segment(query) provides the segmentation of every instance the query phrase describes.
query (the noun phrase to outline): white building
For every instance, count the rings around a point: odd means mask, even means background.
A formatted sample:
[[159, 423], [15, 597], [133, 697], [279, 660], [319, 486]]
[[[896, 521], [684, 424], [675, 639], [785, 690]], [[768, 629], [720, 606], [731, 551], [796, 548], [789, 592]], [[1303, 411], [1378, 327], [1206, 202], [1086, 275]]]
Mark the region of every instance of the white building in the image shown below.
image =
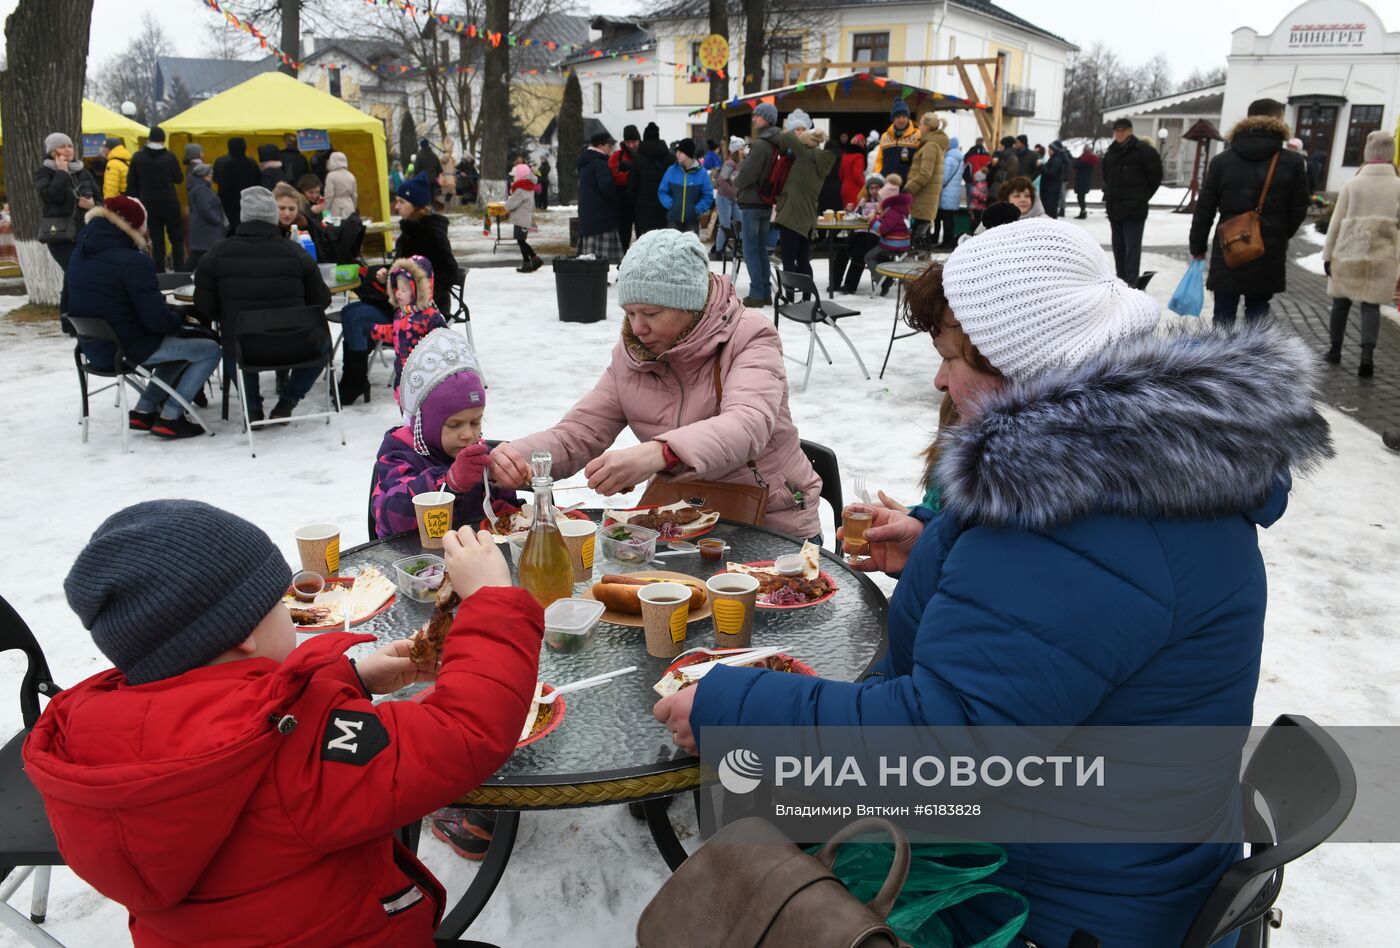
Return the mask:
[[[856, 71], [839, 63], [917, 61], [960, 57], [968, 60], [1006, 54], [1007, 98], [1003, 128], [1006, 134], [1025, 133], [1033, 143], [1047, 143], [1059, 136], [1066, 59], [1074, 44], [1008, 12], [987, 0], [833, 0], [820, 14], [797, 19], [786, 43], [774, 45], [765, 64], [764, 88], [783, 87], [785, 63], [831, 61], [831, 74]], [[596, 44], [602, 58], [588, 51], [561, 64], [579, 70], [586, 118], [597, 118], [617, 137], [626, 124], [658, 123], [663, 138], [704, 137], [704, 117], [688, 114], [709, 101], [709, 82], [699, 64], [699, 44], [709, 32], [707, 0], [679, 0], [657, 12], [627, 21], [612, 17], [606, 22], [611, 40], [600, 35]], [[892, 67], [872, 71], [947, 94], [966, 98], [967, 92], [954, 66]], [[742, 91], [743, 22], [740, 5], [731, 5], [730, 95]], [[952, 113], [949, 132], [969, 146], [979, 134], [974, 118], [965, 113]], [[866, 127], [838, 130], [867, 132]]]
[[1234, 31], [1221, 119], [1222, 134], [1246, 114], [1249, 102], [1266, 96], [1288, 104], [1285, 119], [1310, 155], [1320, 151], [1328, 157], [1318, 189], [1336, 191], [1361, 163], [1362, 146], [1369, 131], [1395, 128], [1400, 114], [1400, 32], [1387, 32], [1378, 14], [1360, 0], [1309, 0], [1285, 15], [1268, 35], [1245, 26]]

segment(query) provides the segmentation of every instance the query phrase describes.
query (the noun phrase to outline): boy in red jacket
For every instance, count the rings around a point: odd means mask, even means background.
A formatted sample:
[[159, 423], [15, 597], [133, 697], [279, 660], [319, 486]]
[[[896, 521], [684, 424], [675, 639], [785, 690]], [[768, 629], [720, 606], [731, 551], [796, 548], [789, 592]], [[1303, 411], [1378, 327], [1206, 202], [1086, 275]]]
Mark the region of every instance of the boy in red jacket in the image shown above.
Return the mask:
[[[449, 575], [464, 601], [444, 646], [437, 674], [414, 667], [404, 638], [352, 662], [344, 650], [372, 636], [324, 633], [299, 646], [282, 600], [291, 571], [265, 533], [245, 520], [194, 501], [154, 501], [126, 508], [101, 525], [65, 580], [66, 596], [103, 653], [116, 664], [52, 699], [23, 748], [27, 773], [42, 795], [63, 857], [78, 875], [129, 910], [129, 930], [136, 946], [215, 945], [429, 945], [443, 911], [444, 889], [392, 833], [485, 781], [512, 753], [534, 689], [543, 622], [541, 609], [525, 591], [511, 588], [508, 569], [488, 534], [449, 533], [444, 542]], [[370, 696], [436, 677], [436, 687], [424, 701], [371, 703]]]

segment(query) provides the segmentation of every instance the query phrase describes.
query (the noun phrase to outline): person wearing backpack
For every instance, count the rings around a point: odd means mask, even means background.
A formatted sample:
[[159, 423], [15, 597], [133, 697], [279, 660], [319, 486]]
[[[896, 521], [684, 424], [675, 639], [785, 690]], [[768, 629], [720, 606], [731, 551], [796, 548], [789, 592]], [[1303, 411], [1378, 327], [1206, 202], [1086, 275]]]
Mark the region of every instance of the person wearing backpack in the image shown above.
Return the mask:
[[818, 199], [823, 183], [836, 161], [836, 153], [821, 147], [826, 141], [826, 133], [812, 128], [811, 118], [800, 108], [790, 114], [779, 142], [783, 154], [792, 156], [790, 168], [776, 195], [777, 214], [775, 220], [778, 228], [783, 271], [812, 275], [811, 257], [811, 239], [818, 213]]
[[678, 141], [674, 148], [675, 162], [666, 169], [657, 191], [658, 199], [667, 212], [668, 227], [675, 230], [697, 232], [700, 218], [714, 205], [714, 194], [709, 175], [696, 159], [696, 147], [693, 139], [686, 138]]
[[759, 103], [752, 117], [752, 140], [748, 153], [734, 178], [741, 216], [741, 233], [746, 268], [749, 275], [749, 295], [742, 300], [745, 306], [755, 308], [771, 305], [772, 297], [767, 257], [768, 239], [774, 200], [765, 200], [759, 186], [767, 182], [773, 161], [778, 151], [780, 132], [777, 127], [778, 115], [776, 107], [770, 103]]

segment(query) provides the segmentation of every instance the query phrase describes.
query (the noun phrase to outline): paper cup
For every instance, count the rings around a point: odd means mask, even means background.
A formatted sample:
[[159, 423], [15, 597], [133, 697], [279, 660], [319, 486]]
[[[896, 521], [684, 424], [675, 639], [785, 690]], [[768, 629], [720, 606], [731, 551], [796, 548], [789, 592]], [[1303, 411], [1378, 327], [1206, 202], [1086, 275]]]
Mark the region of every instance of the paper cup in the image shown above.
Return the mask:
[[664, 582], [647, 585], [639, 592], [647, 653], [657, 658], [672, 658], [680, 654], [686, 635], [691, 589], [679, 583]]
[[452, 529], [452, 519], [455, 496], [446, 491], [430, 491], [415, 495], [413, 500], [421, 547], [428, 549], [443, 549], [443, 537]]
[[750, 646], [754, 615], [759, 583], [752, 575], [722, 573], [711, 577], [706, 584], [712, 603], [716, 645], [722, 648]]
[[576, 520], [565, 517], [559, 519], [557, 525], [568, 549], [573, 567], [573, 578], [575, 583], [585, 582], [591, 579], [593, 571], [598, 525], [590, 521]]
[[340, 563], [340, 529], [337, 525], [328, 523], [306, 525], [295, 532], [302, 569], [327, 578], [337, 575]]

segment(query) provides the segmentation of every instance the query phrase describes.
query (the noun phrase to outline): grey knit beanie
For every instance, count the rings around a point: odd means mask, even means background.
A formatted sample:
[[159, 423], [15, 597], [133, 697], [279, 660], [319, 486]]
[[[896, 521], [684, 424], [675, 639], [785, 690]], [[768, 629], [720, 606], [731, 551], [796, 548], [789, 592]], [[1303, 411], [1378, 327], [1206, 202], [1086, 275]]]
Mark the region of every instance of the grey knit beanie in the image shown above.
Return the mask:
[[754, 108], [754, 115], [764, 119], [770, 126], [776, 126], [778, 122], [778, 112], [776, 106], [770, 103], [764, 102]]
[[1364, 146], [1363, 161], [1368, 162], [1390, 162], [1394, 160], [1395, 146], [1394, 137], [1388, 132], [1381, 130], [1369, 132]]
[[240, 215], [242, 221], [257, 221], [275, 224], [279, 222], [278, 210], [276, 202], [271, 191], [261, 186], [253, 186], [243, 189], [240, 198]]
[[641, 303], [690, 311], [704, 310], [708, 298], [710, 270], [706, 251], [694, 233], [661, 229], [648, 232], [632, 244], [621, 264], [617, 286], [619, 305]]
[[135, 685], [177, 676], [205, 664], [246, 640], [253, 630], [277, 604], [290, 585], [291, 569], [263, 530], [237, 516], [199, 501], [162, 500], [139, 503], [110, 516], [95, 532], [63, 582], [67, 599], [100, 650]]
[[54, 132], [46, 136], [44, 143], [45, 155], [51, 155], [58, 148], [66, 146], [73, 147], [73, 141], [68, 135], [61, 132]]

